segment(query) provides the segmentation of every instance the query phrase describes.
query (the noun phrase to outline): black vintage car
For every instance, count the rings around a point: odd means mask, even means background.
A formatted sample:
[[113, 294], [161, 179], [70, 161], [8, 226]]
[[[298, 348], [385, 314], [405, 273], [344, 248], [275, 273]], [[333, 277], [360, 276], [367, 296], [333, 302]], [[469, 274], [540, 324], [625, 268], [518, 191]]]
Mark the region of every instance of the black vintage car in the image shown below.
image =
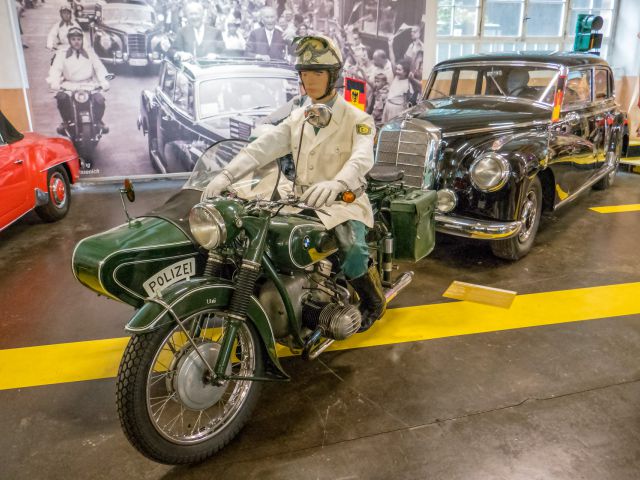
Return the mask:
[[141, 0], [130, 0], [126, 2], [113, 2], [97, 5], [95, 11], [95, 21], [91, 23], [89, 31], [93, 49], [103, 62], [107, 64], [118, 65], [124, 64], [136, 67], [142, 67], [160, 64], [171, 45], [171, 41], [167, 34], [163, 32], [162, 27], [153, 8]]
[[605, 189], [613, 183], [621, 153], [628, 143], [625, 116], [615, 103], [613, 74], [607, 63], [599, 57], [584, 54], [524, 52], [520, 53], [477, 55], [445, 61], [435, 66], [420, 103], [385, 125], [378, 134], [376, 160], [378, 164], [398, 165], [404, 170], [407, 183], [438, 191], [437, 230], [452, 235], [491, 240], [493, 253], [500, 258], [517, 259], [527, 254], [532, 247], [542, 211], [550, 211], [566, 204], [588, 188]]
[[297, 74], [289, 64], [278, 62], [260, 62], [254, 59], [238, 58], [220, 58], [177, 65], [166, 58], [161, 67], [158, 86], [153, 91], [143, 90], [141, 98], [141, 108], [138, 126], [147, 135], [150, 160], [156, 170], [162, 173], [191, 171], [197, 159], [207, 147], [224, 139], [236, 138], [249, 139], [254, 128], [261, 120], [299, 94]]

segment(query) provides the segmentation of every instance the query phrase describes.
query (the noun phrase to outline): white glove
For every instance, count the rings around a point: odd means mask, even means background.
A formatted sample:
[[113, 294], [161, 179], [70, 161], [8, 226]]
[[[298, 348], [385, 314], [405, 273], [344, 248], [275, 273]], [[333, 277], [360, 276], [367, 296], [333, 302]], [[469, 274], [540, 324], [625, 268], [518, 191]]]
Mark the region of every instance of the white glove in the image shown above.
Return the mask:
[[325, 205], [330, 206], [335, 203], [336, 196], [347, 189], [341, 182], [330, 180], [332, 181], [327, 181], [319, 182], [313, 185], [302, 195], [301, 200], [304, 203], [314, 208], [320, 208]]
[[231, 181], [229, 177], [224, 173], [220, 173], [213, 178], [209, 183], [203, 192], [202, 196], [202, 200], [218, 196], [226, 189], [231, 185]]

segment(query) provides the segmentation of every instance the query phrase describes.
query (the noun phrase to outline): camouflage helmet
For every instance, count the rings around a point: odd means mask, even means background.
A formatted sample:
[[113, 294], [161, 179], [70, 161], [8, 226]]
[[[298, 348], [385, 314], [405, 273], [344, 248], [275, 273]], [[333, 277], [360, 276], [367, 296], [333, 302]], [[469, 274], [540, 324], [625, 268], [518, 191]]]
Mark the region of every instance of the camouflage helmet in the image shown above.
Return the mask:
[[340, 71], [343, 65], [343, 61], [341, 52], [332, 39], [323, 35], [309, 35], [311, 36], [296, 37], [293, 41], [296, 56], [295, 65], [295, 69], [299, 71], [306, 70], [319, 70]]

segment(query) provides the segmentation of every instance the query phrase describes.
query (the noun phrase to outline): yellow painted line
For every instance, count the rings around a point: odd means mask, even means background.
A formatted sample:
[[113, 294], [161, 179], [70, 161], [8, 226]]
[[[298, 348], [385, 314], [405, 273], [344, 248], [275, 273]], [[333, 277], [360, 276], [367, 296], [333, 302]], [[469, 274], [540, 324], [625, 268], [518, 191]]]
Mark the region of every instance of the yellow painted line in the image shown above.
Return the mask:
[[504, 308], [510, 308], [518, 292], [462, 282], [458, 281], [453, 281], [442, 296], [446, 298], [474, 302]]
[[[516, 296], [510, 309], [506, 309], [464, 301], [392, 309], [368, 331], [332, 345], [330, 350], [339, 350], [426, 340], [438, 338], [597, 319], [611, 317], [640, 314], [640, 283], [621, 284]], [[117, 372], [117, 368], [128, 338], [111, 339], [12, 349], [0, 350], [0, 390], [113, 377]], [[287, 349], [279, 349], [285, 356]]]
[[593, 207], [589, 209], [596, 212], [605, 214], [612, 213], [632, 212], [636, 211], [640, 211], [640, 204], [630, 204], [626, 205], [611, 206]]

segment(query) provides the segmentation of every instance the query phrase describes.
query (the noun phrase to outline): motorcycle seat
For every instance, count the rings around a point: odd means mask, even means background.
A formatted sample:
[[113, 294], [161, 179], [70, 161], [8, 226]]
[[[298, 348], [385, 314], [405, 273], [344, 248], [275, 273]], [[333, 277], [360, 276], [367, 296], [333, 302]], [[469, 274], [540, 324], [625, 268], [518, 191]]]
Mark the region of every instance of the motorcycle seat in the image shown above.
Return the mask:
[[375, 164], [366, 176], [367, 180], [380, 183], [387, 183], [396, 182], [402, 180], [404, 176], [404, 171], [393, 165], [381, 165]]

